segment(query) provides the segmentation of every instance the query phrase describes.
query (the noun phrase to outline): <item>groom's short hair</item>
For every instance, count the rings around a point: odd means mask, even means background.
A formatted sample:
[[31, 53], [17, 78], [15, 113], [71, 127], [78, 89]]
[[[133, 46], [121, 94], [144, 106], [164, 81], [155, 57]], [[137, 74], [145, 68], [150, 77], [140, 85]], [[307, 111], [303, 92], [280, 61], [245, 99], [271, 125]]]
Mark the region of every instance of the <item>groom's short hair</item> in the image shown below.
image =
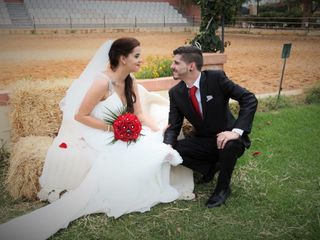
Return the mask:
[[195, 62], [197, 70], [200, 71], [201, 71], [203, 64], [203, 59], [202, 52], [199, 48], [192, 46], [181, 46], [174, 50], [173, 53], [175, 55], [181, 55], [181, 59], [185, 62], [188, 63]]

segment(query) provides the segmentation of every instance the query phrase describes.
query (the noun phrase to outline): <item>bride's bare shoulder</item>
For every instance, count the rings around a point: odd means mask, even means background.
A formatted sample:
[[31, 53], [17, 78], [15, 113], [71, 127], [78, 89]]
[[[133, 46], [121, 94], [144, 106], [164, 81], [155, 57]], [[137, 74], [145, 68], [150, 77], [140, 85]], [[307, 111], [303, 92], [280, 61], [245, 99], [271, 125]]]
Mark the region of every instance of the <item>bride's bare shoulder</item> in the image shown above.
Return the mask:
[[107, 87], [109, 84], [109, 80], [108, 76], [104, 73], [103, 72], [97, 75], [96, 76], [94, 81], [96, 85], [98, 85], [102, 87]]

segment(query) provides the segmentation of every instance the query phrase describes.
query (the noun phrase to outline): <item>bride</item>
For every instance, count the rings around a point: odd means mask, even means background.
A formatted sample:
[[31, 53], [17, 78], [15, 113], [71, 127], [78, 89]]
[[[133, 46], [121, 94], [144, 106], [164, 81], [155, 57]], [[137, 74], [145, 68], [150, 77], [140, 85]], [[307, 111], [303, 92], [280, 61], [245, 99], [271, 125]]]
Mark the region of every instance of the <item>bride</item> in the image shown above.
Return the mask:
[[[160, 109], [146, 109], [148, 92], [136, 83], [129, 73], [139, 71], [141, 62], [141, 49], [139, 41], [133, 38], [119, 38], [113, 42], [107, 41], [98, 51], [85, 70], [78, 79], [73, 82], [61, 104], [63, 112], [63, 121], [58, 135], [49, 149], [40, 181], [42, 189], [38, 195], [41, 200], [48, 200], [52, 203], [44, 207], [0, 225], [0, 239], [46, 239], [62, 228], [66, 228], [70, 222], [84, 215], [104, 212], [107, 216], [117, 218], [127, 213], [148, 211], [153, 206], [159, 203], [171, 202], [181, 197], [186, 186], [191, 195], [193, 190], [193, 180], [174, 178], [170, 172], [171, 166], [179, 165], [182, 161], [178, 153], [170, 147], [162, 142], [163, 138], [159, 126], [159, 119], [153, 120], [147, 113], [164, 118], [160, 103]], [[114, 137], [112, 125], [106, 124], [104, 120], [108, 115], [107, 109], [116, 112], [125, 106], [128, 112], [135, 113], [142, 125], [142, 136], [135, 142], [128, 146], [126, 142], [120, 141], [110, 144]], [[62, 190], [67, 190], [59, 200]]]

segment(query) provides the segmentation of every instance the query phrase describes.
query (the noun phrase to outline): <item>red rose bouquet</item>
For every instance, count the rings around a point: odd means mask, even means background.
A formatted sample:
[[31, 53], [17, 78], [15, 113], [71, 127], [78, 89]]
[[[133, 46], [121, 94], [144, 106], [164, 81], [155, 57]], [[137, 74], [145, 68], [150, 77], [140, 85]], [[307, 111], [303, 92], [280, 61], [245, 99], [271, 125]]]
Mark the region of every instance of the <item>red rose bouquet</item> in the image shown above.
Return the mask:
[[142, 126], [137, 116], [131, 113], [127, 112], [126, 108], [122, 109], [119, 109], [118, 113], [115, 113], [108, 109], [107, 109], [109, 113], [107, 118], [104, 119], [106, 123], [112, 125], [113, 127], [114, 134], [114, 138], [111, 143], [115, 143], [118, 140], [120, 140], [128, 143], [128, 145], [133, 142], [136, 142], [141, 135]]

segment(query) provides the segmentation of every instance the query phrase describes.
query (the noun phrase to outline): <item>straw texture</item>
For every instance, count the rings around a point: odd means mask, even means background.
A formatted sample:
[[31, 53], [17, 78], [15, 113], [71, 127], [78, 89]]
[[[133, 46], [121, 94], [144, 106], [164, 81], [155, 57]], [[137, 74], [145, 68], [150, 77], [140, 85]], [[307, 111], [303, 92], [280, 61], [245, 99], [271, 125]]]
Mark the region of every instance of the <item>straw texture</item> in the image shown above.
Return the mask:
[[9, 167], [6, 182], [7, 189], [12, 197], [16, 199], [21, 198], [25, 198], [31, 200], [36, 200], [37, 193], [40, 189], [39, 182], [38, 180], [42, 172], [44, 161], [48, 148], [52, 144], [53, 138], [46, 136], [29, 136], [20, 138], [17, 143], [13, 144], [10, 158], [9, 163]]
[[17, 142], [20, 137], [24, 137], [32, 135], [35, 136], [56, 136], [59, 129], [62, 118], [62, 114], [59, 107], [59, 103], [64, 96], [69, 85], [69, 81], [42, 81], [36, 82], [32, 81], [20, 80], [13, 88], [10, 92], [10, 104], [11, 108], [10, 117], [10, 121], [12, 132], [11, 131], [12, 142]]

